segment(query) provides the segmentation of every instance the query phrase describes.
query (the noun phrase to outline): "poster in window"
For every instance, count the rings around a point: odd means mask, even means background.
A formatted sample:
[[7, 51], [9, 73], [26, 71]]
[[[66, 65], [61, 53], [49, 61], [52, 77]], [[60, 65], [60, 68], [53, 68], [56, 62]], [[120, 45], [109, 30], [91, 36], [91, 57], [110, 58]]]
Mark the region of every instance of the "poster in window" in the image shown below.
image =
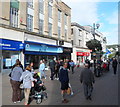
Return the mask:
[[5, 61], [5, 66], [8, 67], [12, 66], [11, 59], [9, 58], [8, 57]]
[[19, 59], [19, 56], [17, 55], [12, 55], [11, 58], [12, 62], [12, 66], [16, 63], [16, 59]]

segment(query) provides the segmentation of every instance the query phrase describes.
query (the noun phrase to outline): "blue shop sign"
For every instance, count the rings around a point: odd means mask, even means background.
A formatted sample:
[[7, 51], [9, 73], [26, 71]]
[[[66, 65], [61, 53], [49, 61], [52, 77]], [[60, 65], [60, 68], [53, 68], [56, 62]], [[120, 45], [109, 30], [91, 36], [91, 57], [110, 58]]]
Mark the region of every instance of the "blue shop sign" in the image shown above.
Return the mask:
[[63, 48], [61, 47], [54, 46], [50, 46], [46, 44], [39, 44], [41, 43], [37, 44], [27, 43], [25, 45], [25, 51], [39, 52], [44, 52], [57, 53], [63, 53]]
[[4, 39], [0, 39], [0, 50], [6, 50], [17, 51], [21, 51], [19, 50], [24, 49], [24, 44], [22, 42], [18, 41], [10, 40]]

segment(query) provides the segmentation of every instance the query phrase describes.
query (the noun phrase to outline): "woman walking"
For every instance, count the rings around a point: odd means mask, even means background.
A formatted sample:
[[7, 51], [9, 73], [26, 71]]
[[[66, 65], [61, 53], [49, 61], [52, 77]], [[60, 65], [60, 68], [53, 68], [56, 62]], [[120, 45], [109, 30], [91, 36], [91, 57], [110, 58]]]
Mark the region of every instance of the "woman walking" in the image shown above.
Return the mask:
[[45, 68], [45, 65], [41, 59], [39, 69], [40, 75], [40, 79], [41, 79], [43, 75], [46, 80]]
[[20, 102], [21, 96], [20, 82], [21, 81], [19, 81], [21, 76], [23, 72], [23, 70], [20, 66], [20, 62], [16, 62], [16, 65], [15, 63], [14, 67], [11, 72], [11, 76], [10, 81], [12, 88], [13, 92], [12, 97], [13, 104], [14, 103]]
[[20, 81], [24, 80], [23, 81], [23, 85], [25, 98], [25, 103], [23, 104], [28, 105], [29, 96], [32, 85], [32, 81], [36, 81], [37, 80], [33, 78], [31, 71], [31, 67], [29, 66], [27, 66], [25, 72], [23, 72], [21, 78], [20, 76]]

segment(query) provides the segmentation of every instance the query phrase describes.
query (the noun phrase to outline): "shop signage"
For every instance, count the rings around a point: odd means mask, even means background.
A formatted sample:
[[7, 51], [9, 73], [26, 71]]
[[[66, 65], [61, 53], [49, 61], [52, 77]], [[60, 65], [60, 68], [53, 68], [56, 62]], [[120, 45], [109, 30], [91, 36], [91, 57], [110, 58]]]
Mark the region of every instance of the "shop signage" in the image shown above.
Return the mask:
[[64, 53], [72, 53], [72, 48], [68, 48], [64, 47], [63, 50]]
[[89, 56], [91, 54], [88, 52], [77, 52], [77, 56]]
[[63, 48], [61, 47], [59, 47], [55, 46], [57, 47], [53, 46], [50, 46], [46, 44], [39, 44], [35, 43], [37, 44], [31, 43], [26, 43], [25, 46], [25, 51], [29, 51], [38, 52], [44, 52], [57, 53], [63, 53]]
[[6, 50], [17, 51], [21, 51], [19, 50], [24, 49], [24, 44], [22, 42], [18, 41], [9, 40], [5, 39], [0, 39], [1, 43], [0, 41], [0, 50]]

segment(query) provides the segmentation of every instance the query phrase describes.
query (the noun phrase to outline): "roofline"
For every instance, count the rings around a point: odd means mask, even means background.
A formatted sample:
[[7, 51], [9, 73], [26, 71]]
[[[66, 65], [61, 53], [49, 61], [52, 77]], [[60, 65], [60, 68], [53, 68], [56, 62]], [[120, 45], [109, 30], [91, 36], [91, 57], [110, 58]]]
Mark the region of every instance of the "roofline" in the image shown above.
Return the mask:
[[71, 9], [72, 8], [67, 5], [67, 4], [62, 1], [62, 3], [66, 5], [67, 7]]

